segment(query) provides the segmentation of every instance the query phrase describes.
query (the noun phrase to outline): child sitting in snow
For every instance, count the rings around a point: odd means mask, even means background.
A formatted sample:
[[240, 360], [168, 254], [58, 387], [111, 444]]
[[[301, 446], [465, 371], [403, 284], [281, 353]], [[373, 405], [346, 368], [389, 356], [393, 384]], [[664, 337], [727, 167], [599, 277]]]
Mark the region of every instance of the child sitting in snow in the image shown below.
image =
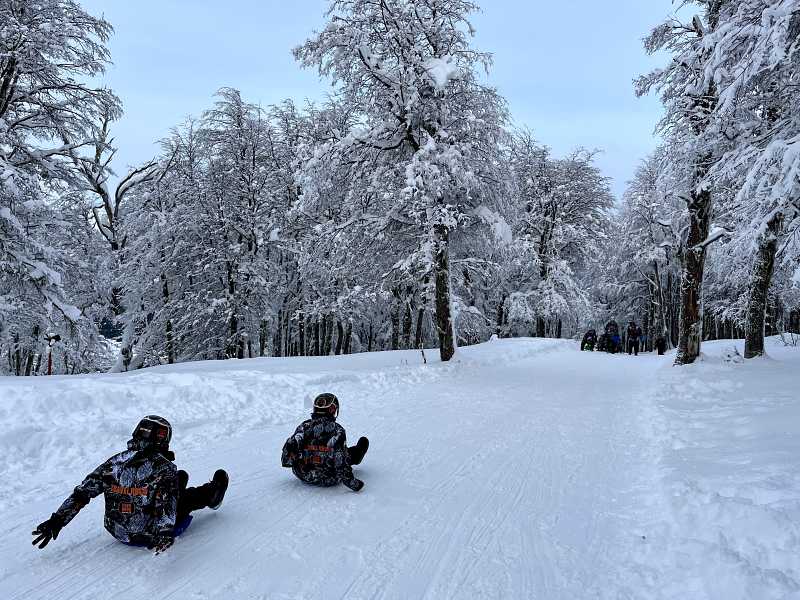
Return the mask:
[[88, 475], [50, 518], [39, 525], [32, 533], [35, 537], [33, 544], [43, 548], [95, 497], [102, 493], [105, 497], [104, 527], [118, 540], [126, 544], [149, 547], [159, 553], [170, 547], [175, 537], [184, 531], [191, 521], [190, 512], [206, 507], [216, 510], [222, 503], [228, 484], [228, 474], [223, 470], [216, 471], [211, 482], [195, 488], [188, 488], [188, 474], [174, 465], [174, 454], [168, 449], [173, 429], [167, 420], [154, 414], [141, 419], [134, 431], [127, 450], [113, 456]]
[[311, 419], [304, 421], [286, 442], [282, 451], [282, 467], [291, 468], [297, 478], [311, 485], [332, 486], [341, 483], [357, 493], [365, 484], [354, 476], [351, 466], [360, 464], [369, 447], [368, 439], [362, 436], [354, 447], [348, 448], [346, 444], [346, 433], [343, 427], [336, 422], [339, 410], [339, 401], [335, 395], [328, 393], [318, 396], [314, 401]]

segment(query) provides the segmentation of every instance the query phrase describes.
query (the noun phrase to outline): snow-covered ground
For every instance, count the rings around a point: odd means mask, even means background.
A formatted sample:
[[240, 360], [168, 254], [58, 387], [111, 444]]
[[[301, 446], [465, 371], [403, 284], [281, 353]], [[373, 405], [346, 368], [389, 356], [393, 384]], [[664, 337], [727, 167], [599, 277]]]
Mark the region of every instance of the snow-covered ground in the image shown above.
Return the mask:
[[656, 403], [641, 415], [651, 425], [652, 437], [660, 443], [654, 456], [659, 460], [652, 486], [660, 488], [665, 506], [657, 503], [646, 528], [650, 531], [646, 562], [664, 597], [736, 600], [800, 599], [800, 386], [800, 347], [786, 347], [777, 337], [767, 341], [768, 358], [743, 362], [743, 342], [722, 341], [704, 345], [704, 362], [684, 368], [671, 368], [660, 371], [651, 392]]
[[[771, 342], [770, 358], [737, 365], [720, 358], [732, 342], [706, 345], [707, 360], [690, 368], [670, 368], [671, 357], [642, 356], [635, 358], [576, 352], [576, 342], [549, 340], [502, 340], [460, 350], [456, 363], [423, 365], [418, 351], [328, 358], [272, 359], [187, 364], [118, 375], [0, 380], [0, 599], [184, 599], [475, 598], [567, 600], [590, 598], [760, 599], [800, 597], [800, 400], [797, 393], [800, 351]], [[30, 547], [30, 530], [53, 511], [85, 473], [123, 446], [138, 418], [154, 411], [173, 421], [177, 461], [199, 484], [219, 466], [231, 472], [231, 486], [221, 511], [201, 513], [169, 552], [160, 556], [119, 544], [101, 528], [102, 499], [95, 500], [43, 552]], [[363, 492], [305, 487], [278, 465], [282, 442], [307, 412], [310, 398], [322, 391], [334, 391], [342, 401], [341, 418], [352, 439], [366, 434], [373, 444], [357, 475], [367, 483]]]

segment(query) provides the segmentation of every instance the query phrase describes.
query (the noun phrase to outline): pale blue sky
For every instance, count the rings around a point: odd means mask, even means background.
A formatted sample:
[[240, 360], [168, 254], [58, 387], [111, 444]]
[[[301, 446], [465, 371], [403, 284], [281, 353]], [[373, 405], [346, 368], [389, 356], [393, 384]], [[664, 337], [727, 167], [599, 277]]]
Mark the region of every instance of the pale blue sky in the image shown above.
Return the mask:
[[[670, 0], [617, 0], [611, 3], [594, 0], [563, 0], [559, 2], [528, 0], [482, 0], [483, 12], [472, 19], [477, 31], [475, 46], [493, 54], [495, 63], [489, 79], [508, 100], [516, 124], [528, 126], [539, 140], [551, 146], [559, 156], [580, 145], [604, 150], [598, 161], [605, 174], [614, 179], [614, 191], [619, 197], [638, 163], [656, 144], [652, 132], [662, 110], [656, 98], [635, 98], [631, 79], [663, 61], [645, 56], [640, 39], [674, 9]], [[290, 51], [322, 25], [327, 0], [98, 0], [81, 0], [84, 7], [94, 14], [104, 14], [116, 29], [110, 45], [115, 63], [104, 79], [124, 101], [125, 115], [114, 129], [118, 149], [117, 172], [157, 154], [157, 141], [188, 115], [198, 115], [211, 104], [214, 91], [223, 86], [239, 88], [248, 100], [266, 105], [288, 97], [320, 99], [329, 87], [312, 72], [299, 69]]]

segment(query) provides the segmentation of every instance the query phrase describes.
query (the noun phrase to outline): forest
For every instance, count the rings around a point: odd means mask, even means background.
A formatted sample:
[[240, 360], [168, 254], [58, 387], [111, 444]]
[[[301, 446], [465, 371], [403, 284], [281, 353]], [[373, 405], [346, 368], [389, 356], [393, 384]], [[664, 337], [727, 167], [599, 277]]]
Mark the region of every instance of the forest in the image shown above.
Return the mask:
[[689, 19], [672, 16], [644, 36], [643, 52], [665, 57], [662, 66], [631, 83], [631, 95], [658, 94], [663, 104], [658, 150], [642, 159], [622, 198], [615, 198], [591, 147], [557, 157], [535, 131], [516, 126], [504, 97], [492, 85], [492, 55], [474, 46], [471, 18], [480, 7], [470, 0], [330, 0], [326, 26], [292, 49], [298, 68], [316, 71], [329, 87], [324, 102], [293, 98], [263, 107], [230, 87], [221, 87], [205, 111], [164, 132], [159, 155], [127, 172], [115, 172], [115, 124], [125, 118], [122, 98], [96, 83], [111, 63], [112, 23], [86, 12], [77, 0], [0, 0], [0, 374], [24, 376], [131, 370], [186, 361], [292, 356], [321, 356], [402, 349], [434, 349], [445, 362], [461, 347], [497, 337], [576, 338], [610, 320], [640, 322], [648, 343], [663, 334], [681, 366], [698, 360], [704, 340], [745, 338], [745, 359], [763, 356], [765, 335], [800, 335], [800, 9], [796, 0], [691, 0], [683, 3]]

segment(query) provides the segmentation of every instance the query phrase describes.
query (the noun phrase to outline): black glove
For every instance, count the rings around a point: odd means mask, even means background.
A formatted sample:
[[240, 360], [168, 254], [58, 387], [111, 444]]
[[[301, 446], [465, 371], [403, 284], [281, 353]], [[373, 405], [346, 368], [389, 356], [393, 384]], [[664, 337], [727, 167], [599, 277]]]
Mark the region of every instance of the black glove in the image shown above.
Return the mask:
[[364, 482], [356, 478], [351, 481], [346, 483], [348, 488], [355, 492], [359, 492], [364, 486]]
[[148, 549], [153, 550], [155, 555], [161, 554], [172, 546], [174, 542], [174, 536], [170, 534], [159, 534], [152, 539], [152, 540], [148, 545]]
[[36, 536], [32, 542], [34, 546], [38, 544], [40, 549], [43, 549], [52, 540], [56, 539], [64, 525], [61, 519], [54, 514], [47, 520], [39, 525], [32, 533], [33, 536]]
[[290, 439], [285, 445], [282, 454], [282, 466], [286, 468], [290, 468], [294, 465], [294, 461], [296, 460], [298, 452], [298, 447], [296, 442], [294, 439]]

